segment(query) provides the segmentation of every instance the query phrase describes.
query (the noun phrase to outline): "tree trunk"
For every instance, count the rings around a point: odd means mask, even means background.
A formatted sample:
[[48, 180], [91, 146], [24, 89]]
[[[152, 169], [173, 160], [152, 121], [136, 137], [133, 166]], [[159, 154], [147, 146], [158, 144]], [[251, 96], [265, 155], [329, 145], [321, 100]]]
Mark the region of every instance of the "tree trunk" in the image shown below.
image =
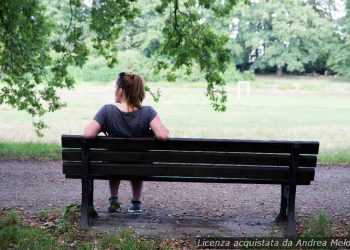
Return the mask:
[[282, 67], [278, 67], [276, 73], [277, 76], [281, 77], [283, 74], [283, 68]]

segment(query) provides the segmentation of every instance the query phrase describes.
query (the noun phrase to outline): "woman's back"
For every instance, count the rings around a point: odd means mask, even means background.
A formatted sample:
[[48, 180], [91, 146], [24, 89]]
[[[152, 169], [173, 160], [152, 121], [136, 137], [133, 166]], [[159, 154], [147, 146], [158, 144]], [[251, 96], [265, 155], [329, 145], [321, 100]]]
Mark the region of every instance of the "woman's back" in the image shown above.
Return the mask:
[[156, 117], [157, 113], [151, 106], [143, 106], [139, 108], [132, 112], [125, 112], [121, 110], [115, 105], [111, 104], [107, 104], [102, 107], [97, 113], [94, 118], [102, 127], [102, 131], [106, 132], [110, 136], [126, 138], [135, 137], [148, 137], [153, 136], [150, 126], [151, 121]]

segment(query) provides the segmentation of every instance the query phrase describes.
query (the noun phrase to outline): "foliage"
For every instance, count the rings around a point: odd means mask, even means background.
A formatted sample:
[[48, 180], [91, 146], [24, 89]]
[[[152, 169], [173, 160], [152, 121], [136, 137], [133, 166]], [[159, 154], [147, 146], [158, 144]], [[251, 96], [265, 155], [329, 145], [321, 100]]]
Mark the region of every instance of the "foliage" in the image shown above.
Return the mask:
[[320, 16], [326, 18], [330, 20], [333, 20], [334, 18], [334, 13], [338, 11], [337, 6], [335, 5], [337, 5], [336, 1], [332, 0], [307, 0], [308, 4], [317, 12], [318, 12]]
[[197, 62], [202, 70], [205, 74], [205, 78], [208, 83], [207, 88], [207, 94], [212, 102], [213, 110], [222, 111], [226, 109], [227, 94], [224, 88], [225, 82], [223, 75], [230, 60], [229, 50], [225, 46], [228, 40], [228, 36], [221, 34], [216, 34], [207, 22], [202, 20], [202, 16], [197, 9], [202, 7], [207, 10], [211, 10], [213, 14], [222, 17], [228, 14], [230, 9], [235, 3], [235, 1], [227, 1], [221, 6], [210, 1], [189, 1], [181, 5], [178, 0], [172, 1], [163, 0], [161, 5], [157, 8], [157, 12], [163, 14], [169, 9], [170, 14], [162, 31], [164, 38], [160, 45], [159, 52], [162, 58], [156, 63], [155, 72], [157, 73], [162, 70], [168, 70], [167, 81], [174, 81], [177, 77], [172, 73], [184, 67], [187, 75], [191, 74], [193, 62]]
[[324, 213], [320, 213], [309, 220], [307, 230], [303, 232], [301, 236], [304, 237], [314, 238], [315, 237], [331, 237], [333, 234], [330, 221], [328, 216]]
[[[74, 78], [78, 81], [91, 82], [93, 81], [104, 82], [108, 84], [115, 81], [116, 77], [116, 72], [122, 72], [126, 71], [137, 72], [144, 77], [145, 83], [146, 85], [151, 87], [154, 82], [161, 84], [160, 82], [167, 77], [167, 72], [161, 72], [157, 75], [151, 73], [152, 63], [153, 59], [145, 57], [140, 49], [127, 49], [118, 53], [118, 64], [112, 68], [107, 67], [102, 57], [97, 55], [95, 56], [90, 56], [87, 62], [82, 68], [70, 67], [69, 71]], [[191, 82], [198, 82], [205, 83], [205, 76], [201, 70], [197, 62], [192, 65], [192, 73], [189, 75], [186, 74], [186, 69], [182, 68], [177, 71], [172, 73], [176, 78], [178, 85], [182, 82], [187, 82], [189, 86]], [[250, 80], [254, 78], [253, 74], [249, 72], [238, 72], [234, 64], [230, 63], [224, 74], [224, 78], [226, 82], [235, 82], [243, 79]]]
[[5, 216], [1, 217], [0, 222], [0, 229], [7, 226], [11, 226], [18, 225], [20, 221], [20, 218], [18, 212], [14, 210], [12, 210], [5, 214]]
[[[72, 17], [69, 24], [61, 25], [52, 23], [45, 14], [45, 9], [40, 1], [29, 1], [15, 0], [3, 2], [0, 7], [0, 64], [2, 73], [0, 77], [0, 81], [5, 83], [0, 92], [0, 103], [6, 103], [19, 110], [25, 110], [34, 118], [41, 117], [47, 112], [52, 112], [64, 106], [57, 94], [57, 89], [64, 88], [72, 88], [74, 84], [74, 80], [68, 73], [66, 68], [70, 65], [82, 66], [86, 60], [88, 52], [86, 46], [82, 41], [83, 29], [78, 23], [84, 21], [84, 16], [81, 9], [82, 5], [79, 1], [70, 1], [72, 12]], [[33, 123], [38, 134], [41, 135], [40, 130], [46, 126], [43, 121], [34, 119]], [[55, 29], [55, 34], [51, 33]]]
[[91, 19], [89, 25], [90, 28], [95, 34], [92, 40], [94, 43], [94, 48], [98, 50], [98, 53], [106, 58], [108, 66], [112, 66], [117, 63], [117, 59], [116, 54], [118, 50], [115, 42], [119, 37], [123, 29], [123, 25], [125, 21], [134, 19], [138, 15], [140, 11], [138, 8], [134, 7], [132, 1], [113, 1], [101, 0], [99, 1], [93, 1], [91, 9]]
[[[146, 43], [140, 44], [146, 35], [137, 36], [139, 28], [145, 32], [151, 26], [153, 30], [160, 27], [160, 19], [149, 26], [142, 23], [142, 19], [135, 19], [141, 14], [145, 1], [137, 5], [137, 1], [119, 0], [120, 1], [100, 0], [92, 1], [92, 5], [88, 6], [81, 0], [54, 1], [53, 6], [49, 0], [15, 0], [3, 2], [0, 7], [0, 60], [1, 72], [0, 81], [3, 85], [0, 92], [0, 104], [5, 103], [19, 110], [27, 111], [33, 117], [33, 124], [38, 135], [42, 136], [41, 130], [46, 126], [41, 117], [48, 112], [53, 112], [65, 106], [56, 92], [63, 88], [72, 89], [76, 81], [70, 74], [68, 69], [71, 65], [81, 67], [86, 63], [91, 45], [99, 54], [105, 58], [108, 66], [112, 67], [116, 65], [119, 39], [130, 42], [129, 48], [141, 48], [149, 58], [157, 48], [161, 55], [161, 59], [156, 65], [155, 73], [170, 67], [174, 71], [186, 66], [186, 73], [190, 72], [194, 62], [198, 63], [208, 82], [208, 95], [213, 104], [215, 110], [225, 110], [226, 94], [223, 87], [225, 83], [223, 74], [229, 61], [229, 55], [224, 46], [227, 41], [227, 36], [216, 34], [207, 23], [200, 23], [201, 17], [196, 9], [197, 5], [211, 11], [215, 16], [222, 17], [228, 14], [235, 4], [235, 0], [221, 1], [188, 1], [183, 4], [178, 0], [162, 0], [158, 5], [153, 1], [142, 16], [149, 18], [156, 12], [163, 15], [166, 20], [162, 30], [163, 40], [159, 42], [159, 31], [154, 33]], [[128, 32], [121, 38], [121, 34], [126, 24]], [[168, 73], [168, 80], [174, 80], [175, 75]], [[168, 8], [172, 8], [172, 12], [168, 15]]]
[[334, 48], [328, 60], [328, 65], [332, 70], [340, 75], [350, 78], [350, 49], [349, 51], [350, 45], [350, 0], [345, 0], [345, 7], [346, 15], [337, 22], [339, 28], [338, 33], [338, 42]]
[[140, 0], [134, 3], [138, 9], [142, 9], [141, 13], [131, 20], [126, 21], [125, 26], [126, 27], [121, 34], [117, 42], [120, 50], [136, 49], [142, 53], [147, 57], [150, 58], [154, 52], [156, 48], [158, 48], [160, 44], [161, 31], [165, 18], [164, 16], [158, 14], [155, 9], [159, 4], [159, 0]]
[[340, 75], [350, 78], [350, 49], [349, 51], [350, 45], [350, 34], [348, 34], [344, 35], [344, 38], [339, 41], [339, 45], [335, 47], [330, 56], [327, 62], [328, 66], [335, 72]]
[[81, 206], [76, 204], [73, 204], [69, 205], [63, 209], [60, 219], [62, 221], [74, 222], [79, 217], [80, 213]]
[[243, 46], [244, 58], [248, 57], [252, 65], [251, 69], [265, 69], [270, 67], [274, 67], [280, 70], [285, 69], [290, 72], [303, 72], [305, 65], [316, 62], [320, 55], [329, 48], [324, 47], [325, 41], [331, 37], [331, 26], [327, 19], [321, 18], [319, 14], [309, 5], [297, 0], [269, 1], [263, 0], [248, 6], [244, 5], [237, 8], [234, 15], [239, 21], [237, 25], [237, 35], [235, 42]]
[[41, 209], [39, 213], [39, 216], [40, 220], [44, 220], [43, 221], [47, 219], [48, 219], [48, 211], [45, 209]]

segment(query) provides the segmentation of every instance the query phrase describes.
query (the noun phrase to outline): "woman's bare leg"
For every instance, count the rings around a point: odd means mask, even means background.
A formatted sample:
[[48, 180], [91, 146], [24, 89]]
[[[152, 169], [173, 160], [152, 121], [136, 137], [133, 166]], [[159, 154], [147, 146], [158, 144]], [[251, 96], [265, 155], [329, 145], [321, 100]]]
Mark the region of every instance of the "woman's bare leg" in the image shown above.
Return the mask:
[[118, 197], [118, 193], [120, 182], [120, 180], [110, 180], [109, 183], [109, 185], [111, 197]]
[[141, 196], [143, 184], [143, 181], [130, 181], [132, 188], [133, 200], [136, 201], [141, 201]]

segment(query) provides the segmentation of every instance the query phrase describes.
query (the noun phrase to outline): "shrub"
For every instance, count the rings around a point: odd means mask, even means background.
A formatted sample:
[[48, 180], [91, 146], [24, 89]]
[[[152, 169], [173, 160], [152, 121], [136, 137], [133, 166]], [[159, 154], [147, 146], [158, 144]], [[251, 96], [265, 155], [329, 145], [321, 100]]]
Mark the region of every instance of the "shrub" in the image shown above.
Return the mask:
[[20, 218], [18, 212], [14, 210], [10, 211], [6, 214], [0, 219], [0, 229], [4, 227], [14, 225], [18, 225], [20, 221]]
[[41, 209], [39, 213], [39, 219], [43, 221], [48, 219], [48, 213], [46, 209]]
[[331, 237], [333, 234], [330, 221], [328, 217], [325, 213], [320, 213], [309, 220], [307, 230], [303, 232], [301, 236], [304, 237]]

